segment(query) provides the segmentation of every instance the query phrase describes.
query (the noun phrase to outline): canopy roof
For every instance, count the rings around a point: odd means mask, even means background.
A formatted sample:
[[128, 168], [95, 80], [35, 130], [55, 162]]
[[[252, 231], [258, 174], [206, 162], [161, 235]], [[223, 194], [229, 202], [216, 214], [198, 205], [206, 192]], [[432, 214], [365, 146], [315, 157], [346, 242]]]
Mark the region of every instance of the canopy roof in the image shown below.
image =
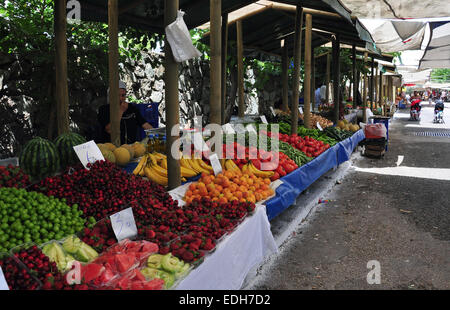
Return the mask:
[[420, 62], [419, 69], [428, 68], [450, 68], [450, 22], [431, 22], [430, 27], [432, 32], [430, 41], [422, 58]]
[[[124, 26], [131, 26], [135, 28], [151, 31], [157, 33], [164, 33], [164, 0], [119, 0], [119, 25]], [[189, 30], [210, 21], [210, 0], [179, 0], [179, 8], [185, 12], [184, 19]], [[108, 1], [104, 0], [80, 0], [81, 8], [81, 19], [84, 21], [90, 21], [108, 23]], [[222, 13], [229, 13], [255, 1], [253, 0], [227, 0], [222, 2]]]

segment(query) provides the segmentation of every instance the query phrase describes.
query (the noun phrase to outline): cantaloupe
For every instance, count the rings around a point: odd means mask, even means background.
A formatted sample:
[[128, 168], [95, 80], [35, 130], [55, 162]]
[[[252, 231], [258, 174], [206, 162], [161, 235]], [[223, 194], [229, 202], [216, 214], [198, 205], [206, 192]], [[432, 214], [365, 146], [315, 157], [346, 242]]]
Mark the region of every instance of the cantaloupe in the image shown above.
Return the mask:
[[130, 157], [132, 160], [135, 156], [135, 152], [132, 146], [127, 144], [124, 144], [120, 146], [124, 148], [125, 148], [129, 151], [130, 155]]
[[118, 147], [120, 148], [116, 148], [113, 153], [115, 157], [116, 161], [116, 164], [123, 166], [127, 165], [130, 162], [131, 158], [130, 153], [127, 149], [123, 147]]
[[109, 150], [105, 148], [101, 149], [100, 149], [104, 158], [108, 161], [114, 163], [116, 163], [116, 159], [114, 153]]
[[114, 144], [110, 143], [106, 143], [103, 145], [111, 151], [112, 151], [113, 153], [116, 148], [116, 146]]
[[140, 157], [144, 155], [146, 151], [146, 147], [141, 143], [137, 142], [133, 144], [132, 147], [135, 153], [136, 154], [134, 154], [136, 158]]

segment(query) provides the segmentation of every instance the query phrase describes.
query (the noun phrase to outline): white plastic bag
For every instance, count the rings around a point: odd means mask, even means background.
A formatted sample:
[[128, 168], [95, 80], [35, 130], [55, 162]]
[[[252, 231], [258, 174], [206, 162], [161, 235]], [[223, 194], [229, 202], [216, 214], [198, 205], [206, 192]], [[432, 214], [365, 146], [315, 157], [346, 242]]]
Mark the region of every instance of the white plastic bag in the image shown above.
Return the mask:
[[179, 9], [176, 20], [165, 28], [166, 35], [173, 54], [174, 58], [177, 62], [182, 62], [202, 55], [193, 45], [189, 31], [184, 21], [183, 17], [185, 13]]

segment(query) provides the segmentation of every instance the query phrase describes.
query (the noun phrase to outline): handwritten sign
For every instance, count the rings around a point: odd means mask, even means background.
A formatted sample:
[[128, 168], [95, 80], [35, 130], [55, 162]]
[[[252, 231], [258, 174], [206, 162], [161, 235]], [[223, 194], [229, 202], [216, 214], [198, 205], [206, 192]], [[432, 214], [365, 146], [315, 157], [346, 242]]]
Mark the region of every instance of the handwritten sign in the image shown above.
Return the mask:
[[214, 153], [210, 155], [209, 158], [210, 161], [214, 171], [214, 174], [217, 175], [222, 172], [222, 167], [218, 158], [217, 154], [215, 153]]
[[272, 111], [273, 116], [276, 116], [276, 114], [273, 107], [270, 107], [271, 113]]
[[78, 157], [85, 168], [88, 169], [87, 166], [90, 162], [92, 164], [100, 160], [105, 160], [100, 150], [93, 140], [89, 141], [89, 142], [75, 146], [73, 148]]
[[316, 124], [317, 128], [321, 131], [323, 131], [323, 129], [319, 123], [318, 121]]
[[260, 117], [263, 124], [268, 124], [268, 122], [265, 116], [266, 115], [264, 115], [260, 116]]
[[7, 283], [1, 267], [0, 268], [0, 290], [9, 290], [9, 287]]
[[138, 233], [133, 213], [132, 208], [130, 207], [114, 214], [110, 216], [111, 224], [117, 240], [119, 242], [124, 239], [135, 237]]

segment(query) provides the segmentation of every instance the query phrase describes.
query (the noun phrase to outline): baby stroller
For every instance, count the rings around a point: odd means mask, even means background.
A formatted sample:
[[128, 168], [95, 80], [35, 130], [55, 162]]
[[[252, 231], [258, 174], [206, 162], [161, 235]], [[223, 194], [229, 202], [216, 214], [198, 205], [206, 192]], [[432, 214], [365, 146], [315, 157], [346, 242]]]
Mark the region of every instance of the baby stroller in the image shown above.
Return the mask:
[[433, 123], [444, 123], [443, 115], [444, 105], [443, 101], [441, 100], [440, 100], [435, 104], [434, 115]]
[[420, 115], [421, 107], [420, 103], [421, 101], [420, 99], [416, 99], [411, 102], [410, 115], [410, 120], [415, 120], [419, 121], [420, 119]]

